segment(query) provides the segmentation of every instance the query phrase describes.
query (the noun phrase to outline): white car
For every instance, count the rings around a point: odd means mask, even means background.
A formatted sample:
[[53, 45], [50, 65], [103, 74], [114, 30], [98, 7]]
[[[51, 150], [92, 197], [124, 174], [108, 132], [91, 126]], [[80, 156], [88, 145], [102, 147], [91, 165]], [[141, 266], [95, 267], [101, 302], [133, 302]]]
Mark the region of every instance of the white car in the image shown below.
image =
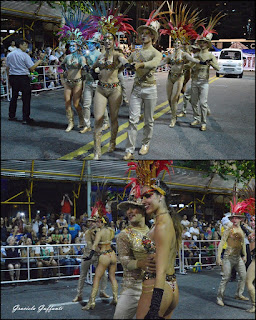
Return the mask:
[[236, 75], [240, 78], [242, 78], [243, 74], [243, 66], [245, 57], [243, 57], [243, 53], [242, 50], [238, 49], [230, 48], [226, 48], [228, 49], [222, 49], [219, 56], [218, 61], [220, 68], [220, 69], [217, 73], [216, 71], [216, 75], [218, 78], [220, 74], [226, 75], [228, 74], [232, 75]]

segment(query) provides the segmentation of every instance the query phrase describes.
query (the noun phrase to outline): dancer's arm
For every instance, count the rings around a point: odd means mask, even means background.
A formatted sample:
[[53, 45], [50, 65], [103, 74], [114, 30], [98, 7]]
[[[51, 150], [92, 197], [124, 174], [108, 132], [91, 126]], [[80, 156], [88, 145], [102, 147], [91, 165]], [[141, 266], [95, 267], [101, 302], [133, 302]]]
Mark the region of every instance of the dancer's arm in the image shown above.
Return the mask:
[[219, 265], [221, 264], [221, 255], [223, 248], [224, 245], [228, 238], [230, 231], [230, 229], [226, 230], [225, 230], [221, 238], [221, 239], [220, 243], [218, 247], [218, 251], [217, 255], [216, 264]]
[[156, 51], [154, 56], [153, 59], [152, 59], [149, 61], [136, 63], [135, 65], [136, 69], [140, 68], [153, 69], [158, 67], [161, 62], [162, 58], [162, 54], [158, 51]]
[[244, 262], [245, 264], [247, 260], [246, 246], [245, 241], [245, 239], [244, 239], [242, 247], [242, 258]]
[[166, 223], [163, 222], [157, 223], [155, 227], [155, 233], [154, 231], [155, 236], [156, 252], [156, 276], [155, 285], [152, 297], [149, 311], [145, 317], [145, 319], [165, 319], [158, 315], [160, 308], [161, 303], [164, 290], [165, 280], [166, 275], [168, 266], [170, 249], [171, 244], [175, 243], [175, 232], [170, 232]]
[[193, 57], [189, 54], [187, 52], [183, 52], [182, 54], [183, 58], [184, 58], [191, 62], [195, 63], [200, 64], [200, 60], [194, 57]]
[[161, 60], [160, 64], [157, 66], [160, 67], [162, 66], [170, 63], [170, 59], [168, 55], [166, 58], [165, 56], [165, 58]]
[[117, 250], [119, 259], [124, 269], [130, 270], [134, 270], [137, 269], [137, 260], [135, 259], [134, 258], [132, 251], [130, 247], [130, 242], [128, 236], [125, 232], [122, 231], [118, 236], [116, 241], [117, 245]]
[[211, 54], [212, 57], [211, 58], [209, 65], [213, 67], [214, 69], [218, 71], [220, 70], [220, 66], [219, 66], [217, 58], [215, 56]]

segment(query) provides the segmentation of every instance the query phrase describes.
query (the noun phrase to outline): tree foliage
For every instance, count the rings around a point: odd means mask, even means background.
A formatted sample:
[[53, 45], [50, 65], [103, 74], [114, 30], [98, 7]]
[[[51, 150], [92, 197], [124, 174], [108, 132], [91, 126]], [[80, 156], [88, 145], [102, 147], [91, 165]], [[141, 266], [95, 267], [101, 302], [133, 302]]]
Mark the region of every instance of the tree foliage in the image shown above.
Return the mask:
[[177, 165], [195, 169], [200, 170], [206, 171], [208, 176], [214, 173], [219, 175], [223, 180], [228, 180], [230, 175], [234, 176], [237, 182], [247, 183], [253, 178], [255, 178], [255, 161], [251, 160], [217, 160], [219, 161], [205, 160], [201, 161], [197, 160], [192, 160], [190, 161], [176, 161], [175, 164]]

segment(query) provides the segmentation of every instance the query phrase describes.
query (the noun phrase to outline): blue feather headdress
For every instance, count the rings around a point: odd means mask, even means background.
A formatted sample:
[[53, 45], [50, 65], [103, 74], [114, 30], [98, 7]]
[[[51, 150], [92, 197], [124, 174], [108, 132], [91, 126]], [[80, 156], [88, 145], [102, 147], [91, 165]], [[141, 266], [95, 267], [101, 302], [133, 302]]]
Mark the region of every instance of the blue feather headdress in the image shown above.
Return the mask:
[[64, 26], [60, 28], [59, 32], [56, 34], [59, 36], [59, 40], [69, 43], [74, 40], [80, 46], [84, 44], [85, 40], [89, 39], [93, 34], [94, 32], [88, 15], [84, 14], [81, 10], [77, 8], [74, 10], [70, 8], [68, 8], [66, 12], [64, 11], [63, 10], [62, 14], [65, 20], [65, 24]]

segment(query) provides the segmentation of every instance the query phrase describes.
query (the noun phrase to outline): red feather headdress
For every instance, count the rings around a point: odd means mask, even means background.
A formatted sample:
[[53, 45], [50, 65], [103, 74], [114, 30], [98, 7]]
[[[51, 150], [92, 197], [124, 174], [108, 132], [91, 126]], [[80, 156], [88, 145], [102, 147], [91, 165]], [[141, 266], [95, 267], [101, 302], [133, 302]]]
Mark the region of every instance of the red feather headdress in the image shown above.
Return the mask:
[[169, 167], [167, 166], [172, 166], [173, 162], [174, 161], [162, 160], [140, 160], [137, 162], [129, 162], [128, 164], [129, 168], [126, 172], [132, 171], [136, 171], [137, 178], [133, 178], [131, 179], [135, 179], [136, 186], [140, 185], [141, 186], [145, 186], [145, 185], [149, 186], [164, 195], [165, 191], [160, 188], [156, 183], [157, 178], [162, 171], [166, 171], [170, 174]]

